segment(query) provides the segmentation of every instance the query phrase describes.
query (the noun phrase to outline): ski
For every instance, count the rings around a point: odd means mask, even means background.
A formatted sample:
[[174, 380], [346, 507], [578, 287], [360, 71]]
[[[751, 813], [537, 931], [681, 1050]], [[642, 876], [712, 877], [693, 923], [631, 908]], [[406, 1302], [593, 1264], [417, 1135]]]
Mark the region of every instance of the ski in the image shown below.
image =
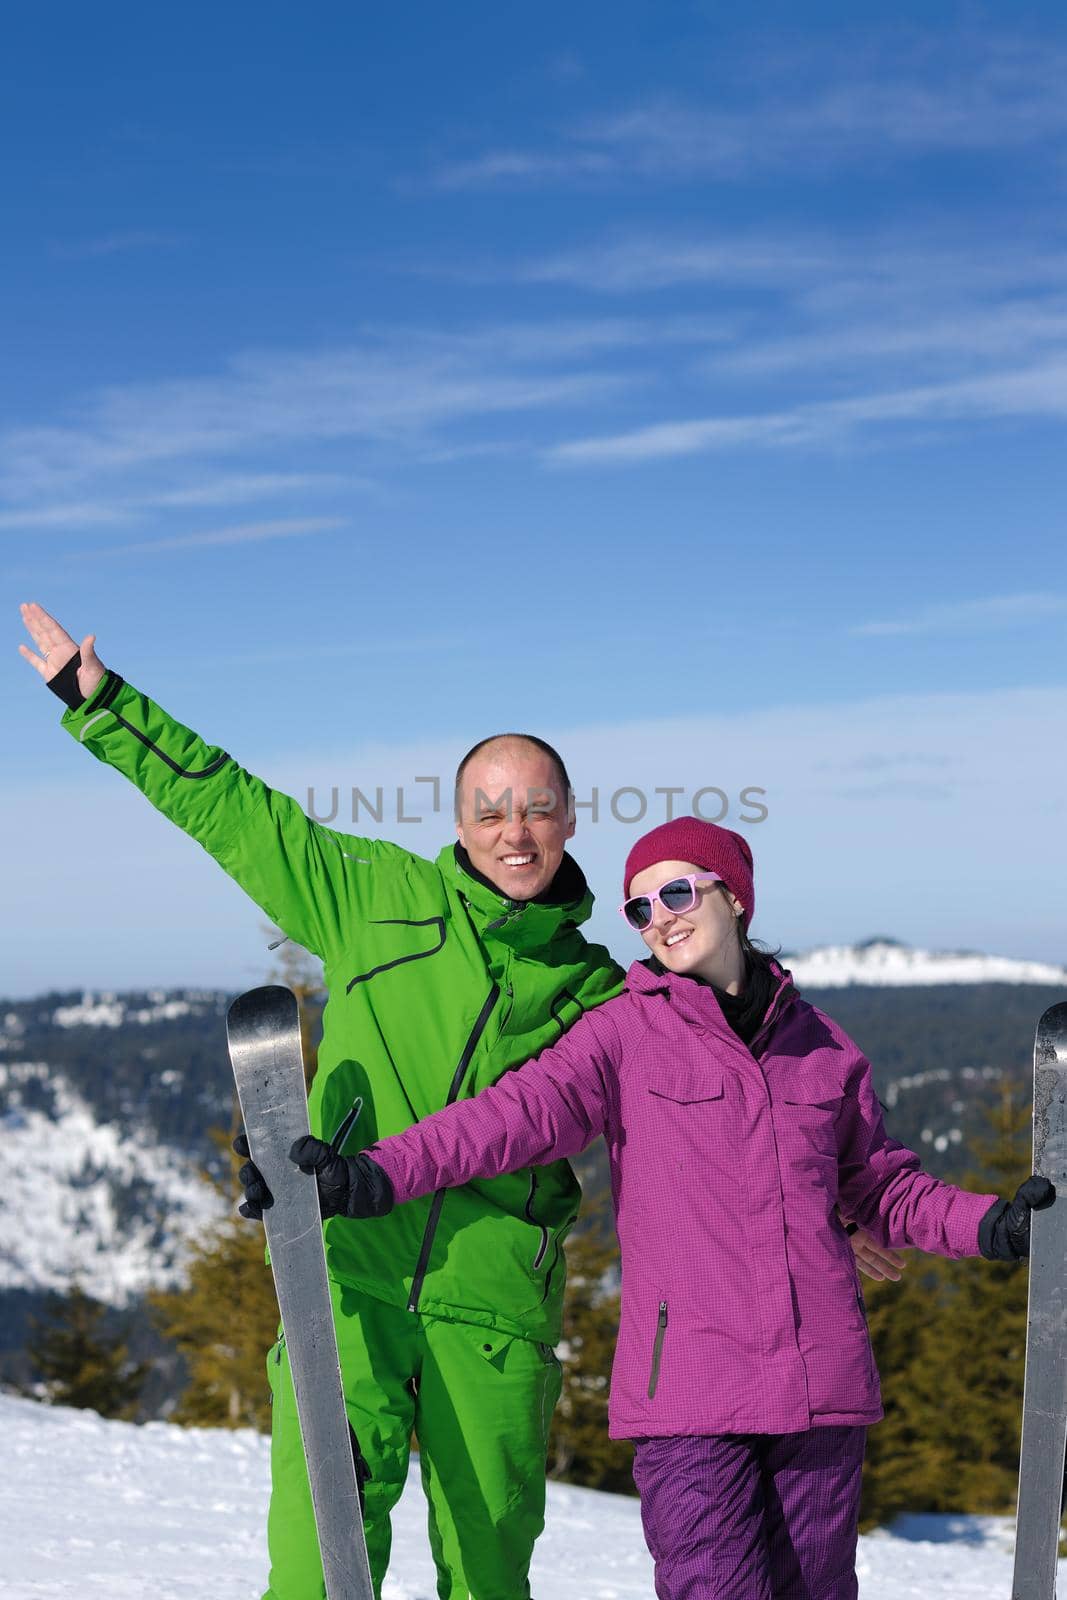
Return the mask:
[[328, 1600], [374, 1600], [365, 1541], [351, 1434], [343, 1397], [316, 1186], [289, 1161], [288, 1152], [295, 1139], [310, 1132], [297, 1000], [287, 988], [267, 985], [240, 995], [229, 1008], [227, 1019], [228, 1046], [250, 1152], [275, 1200], [264, 1213], [264, 1224], [293, 1381], [298, 1416], [307, 1464]]
[[1046, 1010], [1037, 1024], [1034, 1054], [1033, 1122], [1033, 1172], [1049, 1177], [1058, 1190], [1054, 1206], [1032, 1215], [1027, 1339], [1014, 1571], [1012, 1600], [1054, 1600], [1067, 1447], [1067, 1003], [1059, 1003]]

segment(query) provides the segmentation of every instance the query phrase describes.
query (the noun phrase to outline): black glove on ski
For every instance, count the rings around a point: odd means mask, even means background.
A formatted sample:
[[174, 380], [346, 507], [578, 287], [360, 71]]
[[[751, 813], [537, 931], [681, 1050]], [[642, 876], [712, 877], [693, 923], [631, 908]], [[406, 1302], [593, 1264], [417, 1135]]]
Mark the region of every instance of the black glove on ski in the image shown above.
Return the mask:
[[1003, 1200], [996, 1202], [983, 1217], [979, 1225], [978, 1241], [981, 1254], [990, 1260], [1015, 1261], [1027, 1258], [1030, 1252], [1031, 1211], [1045, 1209], [1053, 1204], [1057, 1194], [1050, 1180], [1041, 1176], [1033, 1175], [1022, 1183], [1011, 1201]]
[[391, 1183], [386, 1173], [366, 1153], [353, 1157], [343, 1157], [336, 1153], [331, 1145], [310, 1135], [306, 1135], [295, 1141], [288, 1154], [303, 1172], [316, 1177], [321, 1215], [326, 1218], [338, 1215], [361, 1219], [386, 1215], [393, 1209], [394, 1197]]
[[[239, 1214], [250, 1220], [262, 1220], [264, 1210], [269, 1209], [273, 1204], [273, 1198], [257, 1166], [249, 1158], [239, 1170], [238, 1178], [244, 1190], [244, 1202], [238, 1206]], [[250, 1157], [250, 1149], [246, 1134], [243, 1129], [233, 1140], [232, 1147], [237, 1154], [244, 1157]]]

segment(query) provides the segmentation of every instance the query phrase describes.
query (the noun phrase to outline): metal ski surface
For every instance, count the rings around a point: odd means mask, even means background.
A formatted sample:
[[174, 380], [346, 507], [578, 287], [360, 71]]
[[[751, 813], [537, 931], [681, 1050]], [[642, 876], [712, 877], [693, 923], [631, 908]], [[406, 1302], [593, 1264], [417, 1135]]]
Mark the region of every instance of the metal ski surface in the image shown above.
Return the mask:
[[1049, 1177], [1057, 1188], [1057, 1199], [1051, 1208], [1032, 1214], [1028, 1320], [1018, 1507], [1012, 1600], [1054, 1600], [1067, 1438], [1067, 1002], [1050, 1007], [1039, 1020], [1035, 1036], [1033, 1116], [1033, 1172]]
[[292, 1142], [309, 1130], [298, 1008], [294, 995], [282, 986], [265, 986], [241, 995], [230, 1007], [226, 1023], [229, 1051], [251, 1154], [275, 1200], [263, 1217], [290, 1364], [313, 1501], [328, 1600], [374, 1600], [362, 1522], [351, 1435], [344, 1404], [316, 1188], [287, 1158]]

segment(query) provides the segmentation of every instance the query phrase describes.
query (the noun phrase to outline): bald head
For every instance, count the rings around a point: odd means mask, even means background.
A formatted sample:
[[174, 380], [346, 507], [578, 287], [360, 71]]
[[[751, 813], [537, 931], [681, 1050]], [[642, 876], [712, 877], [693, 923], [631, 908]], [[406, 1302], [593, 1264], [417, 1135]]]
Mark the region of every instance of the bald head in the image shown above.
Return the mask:
[[546, 741], [537, 736], [525, 733], [505, 732], [486, 737], [470, 749], [460, 762], [456, 772], [454, 792], [454, 808], [457, 822], [462, 815], [464, 779], [468, 768], [472, 761], [497, 746], [505, 746], [512, 755], [523, 745], [539, 752], [549, 760], [554, 770], [553, 787], [559, 797], [564, 797], [569, 809], [571, 802], [571, 785], [565, 765], [557, 750]]
[[455, 800], [457, 833], [474, 866], [504, 894], [515, 900], [529, 900], [549, 887], [563, 858], [566, 842], [575, 830], [569, 777], [558, 751], [536, 736], [505, 732], [480, 741], [462, 760], [456, 774]]

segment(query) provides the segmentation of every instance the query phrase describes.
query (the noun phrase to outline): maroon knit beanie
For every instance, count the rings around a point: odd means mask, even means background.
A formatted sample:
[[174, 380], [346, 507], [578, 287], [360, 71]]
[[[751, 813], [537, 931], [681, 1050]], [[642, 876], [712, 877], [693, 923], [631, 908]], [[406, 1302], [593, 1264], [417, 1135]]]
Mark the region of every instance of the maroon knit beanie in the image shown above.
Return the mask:
[[737, 833], [690, 815], [659, 825], [641, 837], [630, 850], [625, 864], [623, 894], [629, 896], [631, 882], [635, 875], [658, 862], [670, 860], [690, 862], [697, 867], [717, 873], [744, 909], [743, 923], [747, 928], [754, 911], [753, 856], [747, 841]]

